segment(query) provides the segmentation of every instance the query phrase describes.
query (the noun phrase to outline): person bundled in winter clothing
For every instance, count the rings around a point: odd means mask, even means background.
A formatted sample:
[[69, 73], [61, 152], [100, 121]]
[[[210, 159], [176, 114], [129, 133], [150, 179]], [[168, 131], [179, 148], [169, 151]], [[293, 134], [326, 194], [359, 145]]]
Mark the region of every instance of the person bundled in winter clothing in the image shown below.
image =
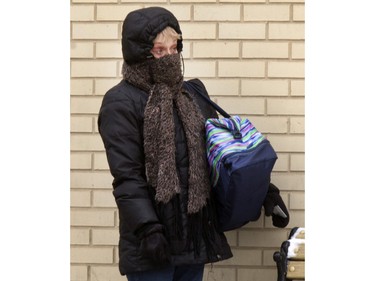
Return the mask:
[[111, 173], [113, 177], [114, 196], [118, 207], [120, 224], [119, 259], [120, 274], [127, 276], [128, 280], [202, 280], [204, 264], [220, 261], [233, 256], [224, 234], [217, 231], [215, 210], [210, 193], [210, 187], [205, 150], [205, 138], [204, 123], [207, 118], [217, 117], [216, 113], [199, 95], [186, 90], [185, 83], [196, 83], [208, 97], [204, 84], [198, 78], [184, 82], [181, 63], [182, 36], [178, 21], [168, 10], [158, 7], [151, 7], [134, 11], [128, 14], [124, 21], [122, 30], [123, 80], [105, 94], [99, 113], [98, 128], [104, 144]]
[[[119, 271], [130, 281], [140, 280], [145, 281], [201, 281], [203, 277], [204, 265], [232, 258], [232, 253], [224, 233], [217, 230], [217, 217], [210, 187], [207, 158], [205, 152], [205, 119], [218, 117], [216, 111], [206, 103], [201, 95], [188, 90], [187, 83], [193, 83], [208, 97], [205, 87], [199, 79], [184, 81], [181, 62], [181, 55], [183, 39], [178, 21], [172, 13], [162, 7], [148, 7], [130, 12], [124, 20], [122, 30], [123, 78], [121, 82], [109, 90], [104, 96], [98, 117], [98, 128], [106, 150], [106, 154], [113, 180], [113, 191], [119, 214]], [[275, 200], [270, 200], [268, 209], [272, 209]]]

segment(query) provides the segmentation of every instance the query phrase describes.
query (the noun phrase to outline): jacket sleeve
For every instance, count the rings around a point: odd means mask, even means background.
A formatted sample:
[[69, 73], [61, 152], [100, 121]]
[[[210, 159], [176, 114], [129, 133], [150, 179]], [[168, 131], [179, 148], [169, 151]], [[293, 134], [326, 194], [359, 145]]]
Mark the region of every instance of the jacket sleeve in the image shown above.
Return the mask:
[[157, 223], [158, 220], [148, 188], [146, 180], [144, 158], [142, 132], [142, 123], [139, 108], [139, 104], [135, 107], [135, 102], [129, 98], [115, 99], [104, 98], [99, 114], [98, 123], [99, 132], [103, 141], [106, 151], [107, 158], [111, 173], [114, 177], [113, 186], [114, 190], [113, 192], [119, 212], [120, 222], [127, 231], [135, 234], [141, 227], [151, 223]]

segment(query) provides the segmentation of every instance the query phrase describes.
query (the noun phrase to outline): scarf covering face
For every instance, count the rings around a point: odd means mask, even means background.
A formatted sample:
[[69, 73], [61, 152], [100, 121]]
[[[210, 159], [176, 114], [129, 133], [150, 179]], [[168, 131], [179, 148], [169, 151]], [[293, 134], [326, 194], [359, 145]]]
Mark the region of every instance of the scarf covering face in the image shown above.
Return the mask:
[[156, 59], [152, 59], [141, 63], [129, 65], [124, 64], [123, 71], [124, 79], [135, 86], [149, 93], [149, 97], [144, 112], [144, 147], [146, 171], [149, 183], [156, 191], [155, 200], [158, 202], [167, 203], [176, 195], [180, 193], [180, 183], [176, 163], [175, 127], [173, 113], [174, 104], [181, 120], [186, 138], [189, 163], [188, 188], [188, 214], [193, 214], [198, 212], [204, 207], [209, 196], [210, 185], [208, 176], [204, 137], [204, 119], [196, 103], [182, 87], [183, 77], [181, 70], [181, 61], [179, 53]]

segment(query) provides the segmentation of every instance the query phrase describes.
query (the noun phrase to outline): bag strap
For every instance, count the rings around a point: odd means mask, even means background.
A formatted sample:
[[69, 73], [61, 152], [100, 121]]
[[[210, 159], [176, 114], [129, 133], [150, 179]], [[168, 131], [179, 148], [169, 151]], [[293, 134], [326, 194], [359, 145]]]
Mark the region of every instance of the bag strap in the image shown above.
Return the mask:
[[224, 117], [229, 119], [232, 124], [233, 128], [234, 129], [229, 129], [224, 125], [220, 123], [216, 125], [223, 128], [223, 129], [230, 130], [230, 131], [235, 139], [241, 139], [242, 135], [240, 131], [240, 128], [237, 127], [236, 123], [231, 116], [227, 112], [214, 102], [207, 96], [203, 94], [203, 93], [196, 83], [192, 82], [185, 81], [184, 84], [188, 89], [193, 91], [198, 94], [209, 104]]
[[209, 104], [217, 111], [223, 116], [226, 118], [231, 118], [231, 117], [227, 112], [214, 102], [207, 96], [203, 94], [203, 93], [196, 83], [192, 82], [187, 82], [187, 81], [184, 83], [187, 88], [197, 93]]

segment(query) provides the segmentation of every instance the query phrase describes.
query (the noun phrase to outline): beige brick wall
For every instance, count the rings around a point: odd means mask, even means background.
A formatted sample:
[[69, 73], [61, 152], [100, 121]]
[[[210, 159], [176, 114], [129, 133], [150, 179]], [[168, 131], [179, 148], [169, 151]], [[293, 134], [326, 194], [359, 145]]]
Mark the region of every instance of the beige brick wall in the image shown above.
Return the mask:
[[118, 214], [112, 195], [111, 177], [96, 123], [101, 100], [106, 91], [121, 79], [120, 73], [122, 62], [120, 39], [122, 20], [128, 12], [138, 8], [159, 5], [171, 10], [180, 21], [184, 38], [185, 78], [202, 78], [212, 98], [229, 112], [246, 116], [269, 138], [279, 156], [273, 172], [273, 182], [278, 185], [291, 214], [291, 221], [287, 229], [273, 228], [271, 219], [263, 216], [257, 221], [250, 223], [239, 230], [228, 232], [227, 236], [233, 250], [234, 258], [206, 268], [204, 280], [231, 281], [276, 281], [276, 268], [272, 257], [293, 226], [305, 226], [304, 170], [305, 166], [304, 73], [304, 0], [159, 0], [139, 1], [117, 0], [71, 0], [71, 7], [71, 230], [71, 281], [90, 281], [127, 280], [118, 273], [117, 264]]

